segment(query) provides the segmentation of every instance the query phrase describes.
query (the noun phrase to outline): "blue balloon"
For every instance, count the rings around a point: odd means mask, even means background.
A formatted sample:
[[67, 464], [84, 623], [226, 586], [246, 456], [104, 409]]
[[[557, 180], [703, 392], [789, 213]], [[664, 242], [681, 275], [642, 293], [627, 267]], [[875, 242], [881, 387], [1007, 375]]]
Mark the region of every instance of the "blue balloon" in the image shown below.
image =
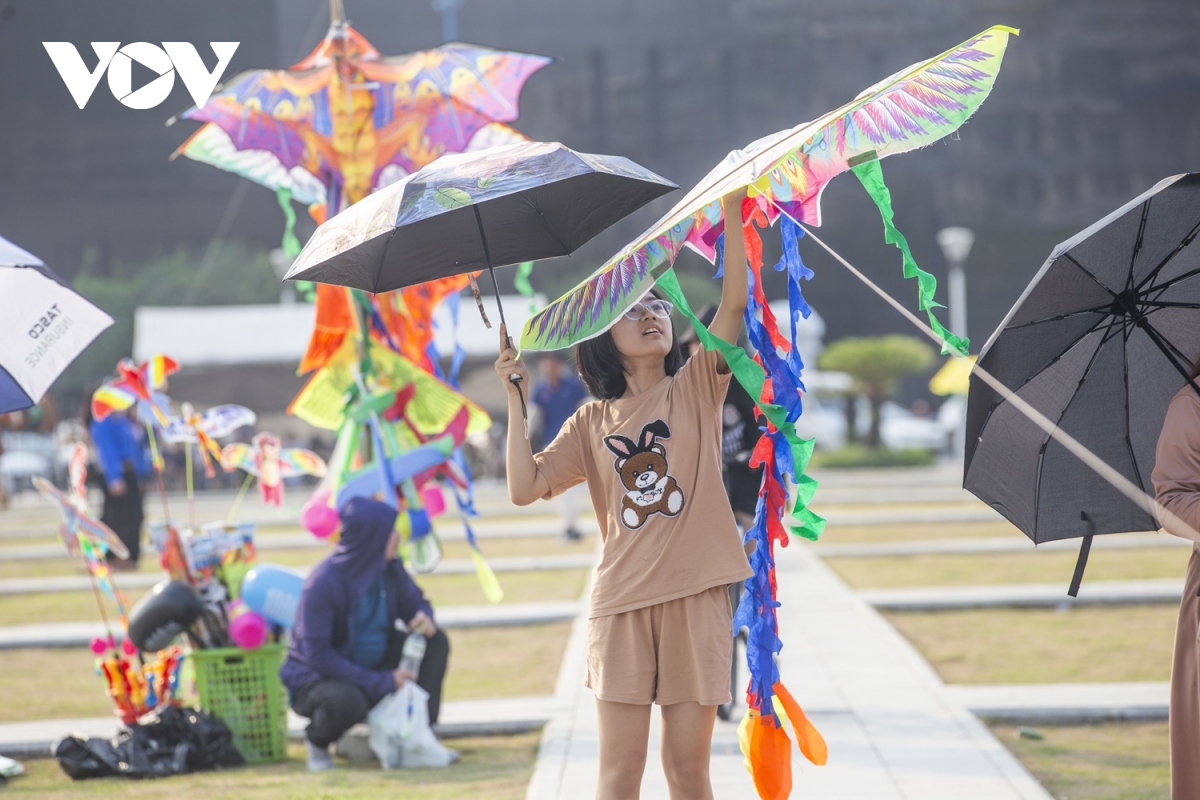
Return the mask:
[[286, 629], [292, 628], [295, 622], [296, 610], [304, 584], [304, 577], [295, 571], [271, 564], [261, 564], [250, 570], [244, 578], [241, 590], [241, 598], [247, 607], [256, 612], [273, 624], [278, 625]]

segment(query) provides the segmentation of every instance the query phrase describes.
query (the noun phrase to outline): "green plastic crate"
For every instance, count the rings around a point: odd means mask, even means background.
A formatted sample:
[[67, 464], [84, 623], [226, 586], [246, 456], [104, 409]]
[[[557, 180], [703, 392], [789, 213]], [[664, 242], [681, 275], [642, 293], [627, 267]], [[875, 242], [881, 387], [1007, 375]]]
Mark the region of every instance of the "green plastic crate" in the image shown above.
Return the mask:
[[252, 650], [229, 648], [196, 650], [191, 653], [195, 669], [196, 686], [201, 707], [221, 719], [232, 731], [234, 744], [248, 764], [285, 760], [288, 741], [287, 732], [287, 696], [278, 674], [287, 650], [283, 644], [271, 644]]

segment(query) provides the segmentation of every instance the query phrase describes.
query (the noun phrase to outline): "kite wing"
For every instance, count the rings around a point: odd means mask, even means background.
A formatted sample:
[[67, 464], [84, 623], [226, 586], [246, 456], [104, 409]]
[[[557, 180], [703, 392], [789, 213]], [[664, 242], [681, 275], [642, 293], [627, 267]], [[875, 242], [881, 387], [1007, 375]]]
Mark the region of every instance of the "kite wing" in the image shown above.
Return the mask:
[[106, 383], [98, 388], [92, 396], [92, 415], [98, 421], [102, 421], [112, 413], [126, 410], [134, 405], [138, 399], [132, 391], [119, 384], [110, 384]]
[[151, 390], [160, 390], [165, 386], [167, 377], [179, 370], [179, 363], [164, 354], [157, 354], [152, 356], [139, 367], [144, 385]]
[[229, 444], [223, 448], [220, 462], [224, 471], [229, 472], [240, 469], [250, 474], [258, 475], [259, 469], [254, 454], [254, 449], [251, 445], [241, 442]]
[[245, 407], [237, 405], [221, 405], [207, 410], [200, 415], [201, 419], [200, 425], [208, 436], [215, 438], [219, 438], [230, 435], [242, 427], [254, 425], [257, 419], [256, 414], [251, 410]]
[[294, 477], [305, 474], [323, 478], [326, 473], [326, 464], [318, 455], [309, 450], [298, 448], [281, 449], [279, 457], [280, 473], [283, 478]]

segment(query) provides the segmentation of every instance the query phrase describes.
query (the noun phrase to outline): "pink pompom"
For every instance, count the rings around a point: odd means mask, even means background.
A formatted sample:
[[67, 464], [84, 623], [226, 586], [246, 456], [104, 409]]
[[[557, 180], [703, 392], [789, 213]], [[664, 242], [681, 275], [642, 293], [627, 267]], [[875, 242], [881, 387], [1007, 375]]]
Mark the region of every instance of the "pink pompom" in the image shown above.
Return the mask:
[[92, 652], [96, 655], [102, 655], [110, 649], [110, 640], [98, 636], [91, 639], [89, 646]]
[[229, 628], [230, 637], [235, 645], [243, 649], [252, 650], [257, 648], [265, 642], [268, 631], [268, 626], [264, 618], [258, 614], [241, 605], [236, 611], [231, 609]]
[[129, 638], [125, 638], [122, 642], [121, 649], [124, 654], [128, 656], [134, 656], [138, 652], [138, 648]]
[[443, 513], [446, 507], [445, 497], [440, 487], [435, 484], [431, 483], [425, 485], [421, 490], [421, 495], [422, 503], [427, 514], [430, 518], [435, 517]]
[[338, 530], [340, 522], [336, 509], [330, 507], [330, 493], [328, 489], [318, 489], [301, 508], [300, 521], [303, 527], [319, 539], [327, 539]]

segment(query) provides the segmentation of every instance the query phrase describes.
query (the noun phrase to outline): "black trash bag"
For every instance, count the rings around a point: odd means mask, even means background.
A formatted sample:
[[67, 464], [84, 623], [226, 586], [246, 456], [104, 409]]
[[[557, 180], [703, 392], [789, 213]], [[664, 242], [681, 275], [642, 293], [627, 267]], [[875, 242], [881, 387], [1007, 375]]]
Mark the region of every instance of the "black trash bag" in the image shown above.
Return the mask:
[[74, 780], [98, 777], [121, 776], [135, 779], [164, 777], [245, 764], [244, 760], [233, 744], [231, 731], [221, 720], [200, 709], [186, 709], [167, 707], [157, 712], [144, 724], [134, 724], [110, 740], [69, 736], [59, 741], [54, 749], [54, 755], [64, 772]]

